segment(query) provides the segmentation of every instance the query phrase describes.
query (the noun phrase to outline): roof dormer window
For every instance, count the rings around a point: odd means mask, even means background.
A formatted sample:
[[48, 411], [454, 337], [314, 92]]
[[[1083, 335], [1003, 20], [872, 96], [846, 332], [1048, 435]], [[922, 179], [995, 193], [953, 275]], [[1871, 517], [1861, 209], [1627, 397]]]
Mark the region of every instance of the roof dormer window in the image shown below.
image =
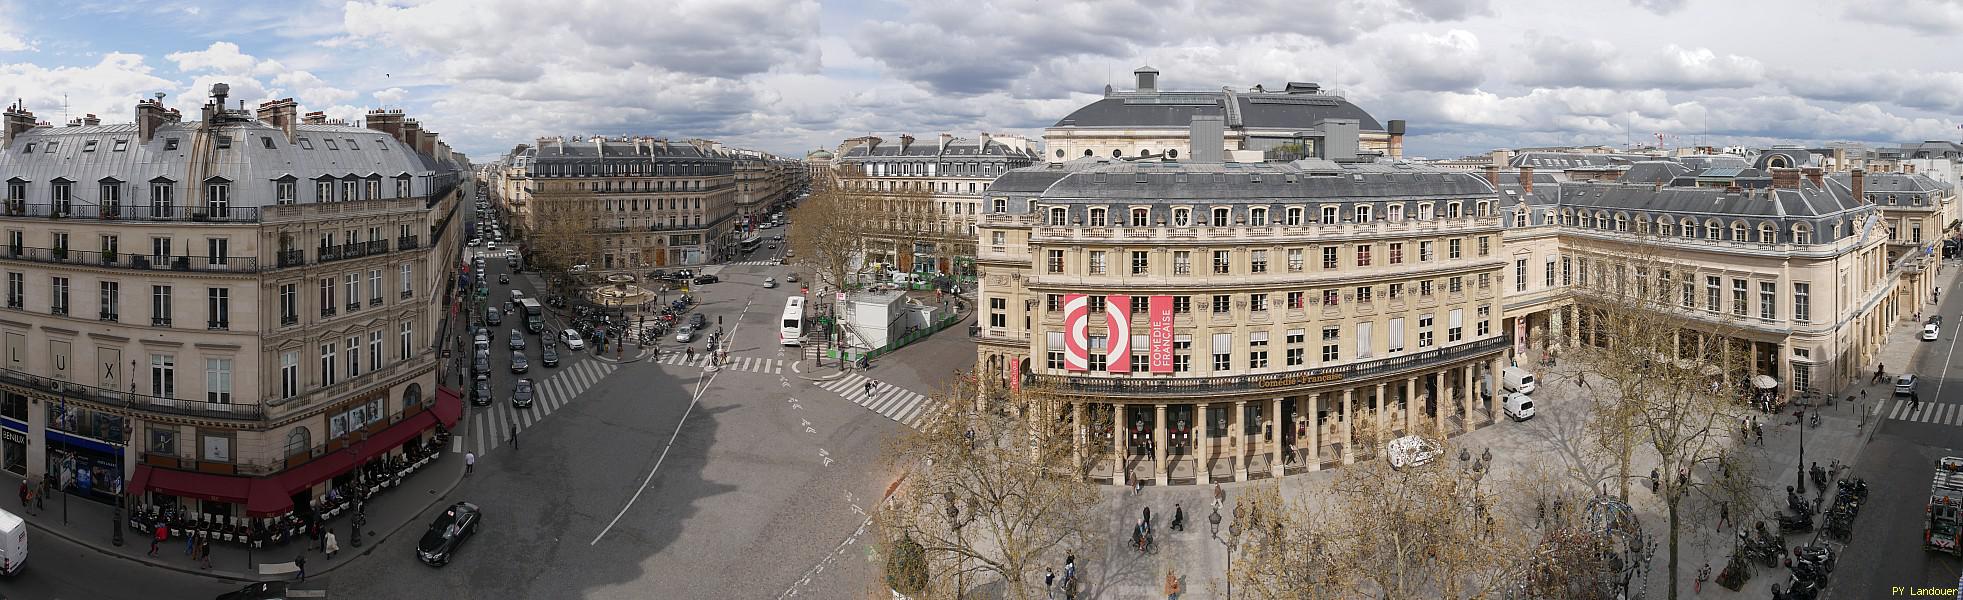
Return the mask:
[[37, 142], [28, 142], [25, 146], [22, 153], [25, 154], [29, 154], [33, 153], [37, 145]]
[[216, 148], [221, 149], [230, 149], [232, 142], [231, 136], [224, 134], [216, 135]]
[[113, 140], [112, 152], [125, 152], [128, 146], [128, 138], [119, 138]]
[[269, 136], [261, 136], [262, 146], [266, 149], [271, 150], [276, 149], [273, 139]]
[[338, 146], [334, 139], [324, 139], [323, 142], [328, 150], [339, 150]]
[[53, 154], [57, 150], [59, 142], [57, 141], [49, 141], [46, 146], [44, 152], [49, 154]]
[[178, 138], [166, 138], [164, 150], [169, 151], [173, 151], [178, 149]]
[[93, 139], [89, 139], [84, 142], [84, 146], [83, 153], [93, 153], [98, 145], [99, 140]]
[[308, 138], [302, 137], [297, 140], [300, 147], [306, 150], [312, 150], [313, 146], [311, 142]]
[[344, 141], [346, 142], [350, 150], [359, 150], [359, 147], [355, 139], [345, 139]]

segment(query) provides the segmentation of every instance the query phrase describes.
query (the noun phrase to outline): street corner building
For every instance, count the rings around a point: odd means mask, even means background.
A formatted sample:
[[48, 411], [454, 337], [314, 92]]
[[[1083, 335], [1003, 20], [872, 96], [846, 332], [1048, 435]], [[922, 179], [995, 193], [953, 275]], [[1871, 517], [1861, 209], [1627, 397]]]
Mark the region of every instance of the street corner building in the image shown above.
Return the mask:
[[[1742, 325], [1725, 341], [1685, 331], [1677, 343], [1727, 343], [1750, 352], [1749, 368], [1791, 392], [1848, 378], [1872, 357], [1889, 328], [1927, 295], [1927, 248], [1902, 239], [1912, 218], [1933, 233], [1955, 213], [1952, 190], [1920, 181], [1901, 184], [1899, 207], [1864, 186], [1877, 178], [1857, 168], [1833, 178], [1811, 163], [1758, 169], [1739, 157], [1636, 157], [1604, 169], [1602, 163], [1524, 152], [1480, 172], [1400, 161], [1404, 122], [1385, 126], [1329, 89], [1293, 82], [1280, 91], [1161, 92], [1150, 67], [1138, 70], [1136, 91], [1110, 92], [1045, 132], [1049, 162], [1004, 173], [987, 189], [978, 226], [979, 369], [1005, 390], [1037, 385], [1067, 395], [1080, 444], [1110, 449], [1092, 477], [1116, 483], [1130, 476], [1164, 485], [1241, 481], [1323, 469], [1379, 454], [1355, 445], [1433, 429], [1452, 435], [1495, 423], [1505, 366], [1533, 367], [1565, 347], [1604, 343], [1576, 324], [1578, 295], [1640, 277], [1682, 296], [1671, 308], [1698, 319]], [[1626, 265], [1637, 246], [1662, 248], [1655, 265]], [[1355, 421], [1368, 415], [1375, 436], [1359, 437]]]
[[918, 140], [904, 133], [894, 143], [872, 135], [845, 140], [836, 153], [806, 155], [808, 161], [823, 161], [840, 187], [870, 201], [882, 203], [878, 210], [890, 217], [870, 223], [862, 265], [880, 274], [889, 271], [966, 281], [974, 280], [977, 230], [981, 200], [993, 180], [1012, 170], [1042, 162], [1027, 138], [1011, 135], [995, 135], [983, 132], [972, 138], [942, 132], [936, 140]]
[[6, 110], [0, 172], [6, 186], [0, 224], [6, 305], [0, 312], [0, 427], [5, 470], [38, 482], [46, 475], [69, 494], [139, 510], [173, 506], [240, 539], [261, 518], [310, 513], [329, 490], [426, 448], [436, 428], [453, 425], [461, 409], [455, 393], [438, 388], [439, 341], [460, 243], [456, 213], [467, 163], [419, 123], [392, 109], [369, 112], [365, 128], [327, 119], [321, 112], [301, 116], [292, 99], [264, 102], [255, 113], [227, 106], [227, 85], [216, 84], [198, 122], [186, 122], [159, 99], [137, 102], [134, 123], [103, 125], [93, 114], [60, 127], [38, 122], [26, 106]]
[[762, 153], [726, 148], [716, 141], [694, 139], [680, 141], [638, 136], [611, 138], [597, 136], [586, 139], [539, 138], [533, 146], [521, 145], [491, 170], [490, 192], [510, 214], [514, 237], [521, 238], [521, 253], [570, 254], [556, 259], [562, 268], [583, 264], [595, 273], [631, 273], [645, 268], [708, 264], [734, 256], [741, 230], [768, 207], [783, 203], [804, 175], [797, 164]]

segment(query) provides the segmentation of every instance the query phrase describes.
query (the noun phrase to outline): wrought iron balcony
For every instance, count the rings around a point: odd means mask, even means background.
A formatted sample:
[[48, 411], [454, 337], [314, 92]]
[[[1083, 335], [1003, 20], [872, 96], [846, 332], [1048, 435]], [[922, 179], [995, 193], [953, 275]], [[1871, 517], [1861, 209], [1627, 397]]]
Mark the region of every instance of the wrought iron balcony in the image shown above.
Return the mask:
[[149, 222], [172, 221], [231, 223], [256, 223], [260, 221], [260, 209], [256, 207], [223, 207], [163, 206], [120, 204], [99, 205], [75, 203], [64, 204], [30, 203], [9, 200], [0, 216], [63, 219], [67, 218]]
[[161, 261], [154, 257], [136, 254], [74, 250], [65, 248], [42, 248], [18, 246], [8, 246], [5, 252], [0, 253], [0, 260], [12, 260], [146, 270], [164, 270], [202, 272], [250, 273], [260, 270], [256, 257], [232, 257], [178, 256]]
[[1432, 367], [1504, 348], [1509, 340], [1505, 337], [1494, 337], [1465, 344], [1366, 362], [1304, 370], [1234, 376], [1200, 377], [1152, 377], [1143, 375], [1130, 377], [1100, 377], [1040, 374], [1034, 376], [1036, 381], [1056, 385], [1062, 391], [1101, 395], [1181, 396], [1204, 397], [1211, 394], [1270, 390], [1354, 380], [1391, 374], [1426, 367]]

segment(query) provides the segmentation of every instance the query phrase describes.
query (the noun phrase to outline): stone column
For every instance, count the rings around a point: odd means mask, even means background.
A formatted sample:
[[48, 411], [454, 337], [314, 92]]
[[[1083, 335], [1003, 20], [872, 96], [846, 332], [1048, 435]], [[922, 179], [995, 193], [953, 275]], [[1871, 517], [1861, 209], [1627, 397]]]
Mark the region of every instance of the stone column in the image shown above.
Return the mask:
[[1464, 375], [1464, 385], [1466, 392], [1463, 402], [1465, 409], [1465, 420], [1467, 431], [1471, 430], [1475, 419], [1473, 411], [1474, 405], [1478, 401], [1479, 389], [1476, 378], [1475, 367], [1474, 363], [1468, 363], [1462, 367]]
[[1343, 407], [1341, 429], [1343, 438], [1342, 443], [1342, 459], [1345, 465], [1354, 463], [1355, 455], [1353, 449], [1354, 441], [1352, 425], [1354, 416], [1353, 395], [1353, 388], [1346, 388], [1343, 392]]
[[1496, 356], [1491, 360], [1489, 376], [1491, 380], [1487, 386], [1491, 389], [1492, 399], [1488, 402], [1487, 411], [1494, 416], [1492, 420], [1497, 423], [1497, 414], [1503, 400], [1503, 372], [1505, 365], [1501, 357]]
[[1193, 435], [1196, 458], [1197, 480], [1200, 485], [1211, 484], [1209, 453], [1210, 438], [1208, 434], [1211, 428], [1207, 418], [1207, 405], [1203, 403], [1195, 405], [1195, 417], [1196, 427], [1189, 430]]
[[1310, 453], [1308, 457], [1308, 469], [1312, 471], [1320, 469], [1320, 436], [1319, 432], [1321, 424], [1317, 417], [1321, 393], [1311, 393], [1308, 398], [1309, 406], [1307, 410]]
[[1283, 397], [1277, 397], [1271, 400], [1272, 412], [1270, 421], [1273, 425], [1273, 437], [1270, 448], [1272, 473], [1277, 479], [1285, 474], [1285, 466], [1283, 459], [1284, 441], [1286, 437], [1285, 427], [1289, 425], [1283, 418], [1282, 410], [1283, 406]]
[[1158, 485], [1163, 486], [1168, 485], [1169, 466], [1167, 459], [1167, 448], [1166, 403], [1157, 403], [1155, 407], [1155, 424], [1153, 430], [1153, 443], [1156, 474], [1155, 480]]
[[1387, 384], [1381, 382], [1376, 385], [1375, 392], [1375, 400], [1377, 407], [1376, 421], [1379, 440], [1388, 440], [1388, 434], [1392, 429], [1392, 424], [1389, 416], [1392, 409], [1389, 405], [1387, 393]]
[[1233, 454], [1234, 481], [1247, 481], [1247, 467], [1245, 459], [1245, 428], [1243, 424], [1246, 402], [1242, 400], [1235, 400], [1229, 430], [1226, 436], [1230, 444], [1230, 450]]
[[1112, 422], [1114, 427], [1112, 431], [1115, 467], [1114, 474], [1114, 481], [1121, 485], [1125, 484], [1129, 478], [1125, 473], [1126, 463], [1126, 453], [1125, 442], [1129, 433], [1124, 421], [1125, 415], [1122, 404], [1112, 403]]
[[1073, 418], [1072, 422], [1074, 431], [1073, 440], [1073, 453], [1081, 462], [1087, 450], [1086, 437], [1088, 428], [1083, 402], [1072, 402], [1071, 407]]
[[1422, 413], [1422, 402], [1418, 399], [1417, 376], [1411, 376], [1406, 379], [1405, 396], [1406, 409], [1405, 414], [1405, 428], [1408, 434], [1415, 434], [1418, 421], [1417, 416]]
[[1446, 407], [1455, 401], [1454, 388], [1450, 381], [1451, 370], [1448, 369], [1437, 373], [1439, 394], [1434, 406], [1435, 418], [1441, 431], [1450, 434], [1446, 418]]

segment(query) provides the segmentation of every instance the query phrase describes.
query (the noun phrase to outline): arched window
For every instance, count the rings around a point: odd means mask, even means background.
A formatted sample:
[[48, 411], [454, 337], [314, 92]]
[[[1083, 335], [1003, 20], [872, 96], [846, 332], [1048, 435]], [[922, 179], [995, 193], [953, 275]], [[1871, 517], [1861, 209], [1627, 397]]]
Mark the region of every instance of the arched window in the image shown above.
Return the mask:
[[1657, 222], [1659, 230], [1659, 235], [1664, 236], [1673, 236], [1677, 233], [1674, 221], [1671, 217], [1665, 216], [1659, 218]]
[[1561, 225], [1573, 225], [1573, 214], [1571, 210], [1567, 209], [1563, 209], [1561, 213], [1560, 222]]
[[1705, 239], [1710, 240], [1717, 240], [1721, 239], [1722, 231], [1722, 225], [1714, 219], [1706, 222], [1705, 227]]
[[1136, 227], [1145, 227], [1150, 225], [1149, 216], [1149, 209], [1145, 208], [1132, 208], [1130, 225]]
[[402, 400], [402, 406], [405, 408], [419, 404], [421, 401], [421, 396], [422, 392], [419, 383], [412, 383], [405, 389]]
[[1795, 244], [1811, 244], [1810, 229], [1806, 224], [1802, 223], [1793, 225], [1793, 236]]
[[1286, 210], [1286, 225], [1293, 226], [1298, 226], [1303, 224], [1304, 214], [1304, 208], [1297, 206], [1295, 207], [1288, 207]]
[[285, 457], [291, 457], [310, 452], [311, 447], [310, 432], [305, 426], [297, 426], [289, 432], [285, 448]]
[[1762, 223], [1759, 228], [1759, 243], [1769, 245], [1776, 243], [1776, 235], [1774, 226], [1769, 223]]
[[1191, 208], [1177, 208], [1172, 211], [1173, 217], [1173, 226], [1189, 226], [1191, 223]]
[[1636, 219], [1637, 227], [1637, 233], [1645, 235], [1651, 233], [1651, 223], [1649, 217], [1646, 215], [1638, 215]]
[[1734, 222], [1731, 226], [1731, 241], [1738, 242], [1742, 242], [1746, 241], [1746, 225], [1742, 222]]
[[1681, 227], [1682, 237], [1688, 239], [1694, 239], [1697, 234], [1697, 226], [1693, 219], [1685, 218], [1681, 223]]
[[1624, 232], [1628, 231], [1628, 216], [1625, 214], [1617, 214], [1615, 217], [1615, 230], [1619, 232]]

